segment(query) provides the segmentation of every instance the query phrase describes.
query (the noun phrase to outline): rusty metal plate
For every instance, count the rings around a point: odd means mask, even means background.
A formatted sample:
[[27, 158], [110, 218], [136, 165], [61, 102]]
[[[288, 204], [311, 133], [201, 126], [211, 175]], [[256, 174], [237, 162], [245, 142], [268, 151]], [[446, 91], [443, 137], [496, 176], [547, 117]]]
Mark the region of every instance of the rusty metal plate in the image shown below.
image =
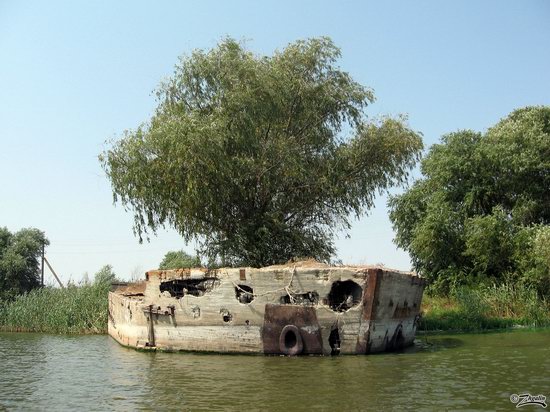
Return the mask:
[[376, 308], [378, 296], [378, 291], [380, 286], [380, 282], [384, 272], [380, 269], [368, 269], [368, 277], [366, 285], [364, 289], [363, 300], [363, 319], [368, 320], [374, 320], [376, 317]]
[[376, 317], [376, 309], [380, 284], [384, 272], [380, 269], [368, 269], [368, 275], [366, 284], [364, 288], [362, 305], [363, 303], [362, 322], [368, 323], [368, 328], [363, 327], [364, 333], [358, 336], [356, 347], [356, 353], [368, 353], [370, 350], [371, 342], [369, 342], [370, 338], [370, 329], [373, 321]]
[[279, 347], [279, 339], [283, 328], [287, 325], [295, 325], [300, 331], [303, 343], [303, 350], [302, 354], [323, 354], [323, 347], [322, 336], [315, 309], [316, 308], [297, 305], [288, 305], [266, 304], [265, 308], [264, 321], [261, 333], [265, 354], [280, 354], [282, 353]]

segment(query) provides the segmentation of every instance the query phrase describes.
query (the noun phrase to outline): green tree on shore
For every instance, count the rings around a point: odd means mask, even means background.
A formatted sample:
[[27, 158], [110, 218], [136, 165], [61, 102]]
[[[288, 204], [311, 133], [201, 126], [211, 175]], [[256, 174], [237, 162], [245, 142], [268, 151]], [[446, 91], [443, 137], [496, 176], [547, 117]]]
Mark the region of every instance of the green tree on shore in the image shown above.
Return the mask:
[[173, 269], [190, 268], [201, 267], [201, 262], [198, 257], [194, 257], [182, 250], [177, 251], [170, 251], [166, 253], [164, 257], [159, 266], [159, 269]]
[[94, 276], [94, 284], [107, 284], [109, 285], [114, 282], [117, 282], [117, 278], [115, 274], [111, 265], [104, 265]]
[[466, 129], [443, 136], [441, 144], [433, 145], [421, 164], [422, 177], [406, 193], [390, 198], [390, 217], [396, 231], [396, 244], [410, 253], [415, 268], [430, 280], [432, 289], [446, 293], [457, 285], [487, 281], [498, 282], [511, 281], [538, 288], [541, 294], [550, 295], [550, 225], [550, 107], [528, 107], [515, 111], [483, 134]]
[[228, 38], [210, 51], [197, 50], [181, 60], [172, 77], [162, 84], [157, 91], [158, 106], [152, 118], [135, 130], [128, 131], [99, 157], [112, 185], [114, 198], [134, 213], [134, 232], [141, 237], [166, 225], [174, 227], [186, 241], [193, 239], [200, 241], [200, 251], [211, 261], [219, 261], [223, 264], [261, 266], [283, 262], [297, 256], [308, 256], [327, 262], [335, 252], [333, 237], [338, 230], [349, 229], [351, 218], [362, 214], [373, 205], [375, 194], [402, 183], [417, 160], [422, 147], [421, 137], [409, 128], [403, 118], [384, 118], [375, 122], [367, 119], [364, 109], [375, 99], [372, 91], [356, 82], [350, 75], [336, 66], [341, 51], [327, 37], [294, 42], [271, 56], [258, 56], [245, 49], [242, 44]]
[[40, 259], [43, 245], [48, 245], [49, 243], [43, 232], [37, 229], [31, 228], [22, 229], [18, 232], [12, 233], [5, 227], [0, 229], [0, 300], [12, 300], [15, 296], [29, 291], [40, 286]]

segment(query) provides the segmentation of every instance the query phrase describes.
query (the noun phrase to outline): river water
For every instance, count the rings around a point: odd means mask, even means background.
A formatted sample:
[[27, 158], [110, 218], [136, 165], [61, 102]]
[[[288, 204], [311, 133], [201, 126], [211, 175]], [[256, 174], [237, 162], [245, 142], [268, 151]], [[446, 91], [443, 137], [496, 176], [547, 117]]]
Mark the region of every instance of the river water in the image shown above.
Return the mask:
[[[538, 330], [470, 335], [426, 336], [418, 338], [415, 346], [400, 353], [359, 356], [319, 357], [278, 357], [194, 354], [190, 353], [145, 353], [122, 347], [108, 336], [57, 336], [40, 334], [0, 333], [0, 410], [216, 410], [257, 411], [334, 410], [514, 410], [515, 406], [510, 400], [510, 395], [528, 392], [532, 395], [545, 394], [550, 400], [550, 330]], [[527, 406], [522, 410], [533, 410], [536, 406]]]

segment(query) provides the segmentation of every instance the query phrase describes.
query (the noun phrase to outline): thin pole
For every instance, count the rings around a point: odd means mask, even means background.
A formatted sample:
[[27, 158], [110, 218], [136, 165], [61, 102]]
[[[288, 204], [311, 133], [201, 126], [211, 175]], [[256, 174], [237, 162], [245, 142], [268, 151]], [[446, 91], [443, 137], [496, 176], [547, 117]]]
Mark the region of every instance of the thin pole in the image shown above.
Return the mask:
[[42, 248], [42, 252], [41, 269], [41, 286], [44, 287], [44, 269], [45, 251], [45, 245], [43, 242]]
[[64, 286], [53, 269], [49, 262], [44, 255], [44, 260], [50, 270], [61, 287], [62, 288], [64, 288]]

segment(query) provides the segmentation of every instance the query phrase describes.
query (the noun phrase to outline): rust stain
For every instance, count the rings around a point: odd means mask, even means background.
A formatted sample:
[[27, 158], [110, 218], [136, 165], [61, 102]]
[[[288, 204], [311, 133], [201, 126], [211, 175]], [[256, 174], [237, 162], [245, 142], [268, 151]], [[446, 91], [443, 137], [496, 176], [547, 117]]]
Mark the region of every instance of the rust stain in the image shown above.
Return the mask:
[[368, 330], [362, 335], [357, 336], [356, 353], [369, 353], [371, 344], [370, 339], [370, 329], [376, 316], [376, 309], [380, 282], [384, 272], [380, 269], [368, 269], [367, 272], [368, 277], [363, 292], [363, 301], [362, 322], [368, 323]]
[[407, 306], [403, 306], [401, 307], [397, 305], [394, 311], [393, 318], [401, 319], [402, 318], [406, 318], [410, 316], [412, 312], [412, 308]]
[[264, 323], [261, 332], [264, 350], [264, 354], [281, 354], [279, 340], [284, 327], [288, 325], [294, 325], [299, 329], [303, 344], [302, 354], [323, 354], [323, 345], [321, 332], [315, 308], [311, 307], [296, 305], [288, 305], [266, 304], [264, 316]]
[[145, 293], [146, 285], [146, 281], [141, 281], [139, 282], [131, 283], [127, 283], [119, 282], [121, 283], [112, 284], [112, 291], [118, 294], [125, 296], [141, 296]]
[[378, 295], [378, 291], [380, 286], [380, 281], [384, 272], [380, 269], [368, 269], [368, 276], [363, 295], [363, 320], [374, 320], [376, 316], [376, 307]]
[[284, 272], [279, 270], [275, 270], [273, 274], [275, 279], [278, 280], [284, 280]]

